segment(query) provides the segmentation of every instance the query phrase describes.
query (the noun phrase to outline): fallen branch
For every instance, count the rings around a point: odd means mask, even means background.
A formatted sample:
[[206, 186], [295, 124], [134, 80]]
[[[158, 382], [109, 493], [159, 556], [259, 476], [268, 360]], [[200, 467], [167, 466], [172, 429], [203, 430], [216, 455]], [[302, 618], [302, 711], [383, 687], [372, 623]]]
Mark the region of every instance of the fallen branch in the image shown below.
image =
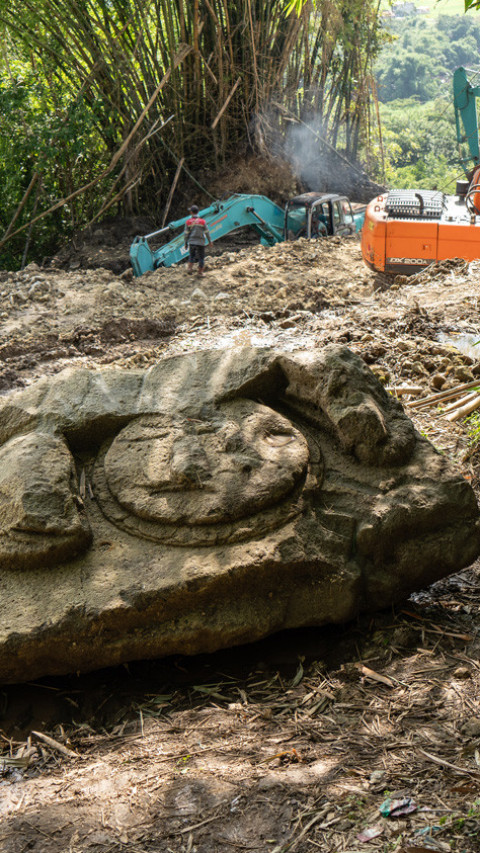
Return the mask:
[[173, 197], [180, 175], [185, 159], [183, 156], [178, 163], [175, 175], [172, 183], [167, 201], [164, 212], [161, 224], [161, 228], [164, 228], [170, 208]]
[[450, 404], [443, 410], [443, 414], [446, 415], [465, 405], [472, 400], [477, 398], [478, 394], [474, 391], [461, 398]]
[[218, 123], [225, 111], [233, 95], [240, 84], [241, 78], [239, 77], [233, 87], [226, 99], [222, 107], [216, 117], [212, 123], [211, 127], [212, 131], [216, 127]]
[[40, 176], [41, 173], [35, 172], [25, 192], [23, 197], [18, 206], [13, 217], [8, 226], [2, 239], [2, 244], [8, 238], [12, 230], [14, 225], [21, 213], [36, 183]]
[[423, 389], [419, 386], [415, 386], [411, 385], [409, 386], [386, 387], [386, 391], [397, 396], [402, 396], [407, 394], [416, 395], [421, 393]]
[[166, 72], [141, 113], [137, 121], [112, 159], [109, 167], [110, 171], [115, 166], [143, 121], [146, 115], [155, 101], [159, 94], [170, 78], [171, 74], [193, 49], [190, 45], [182, 44], [179, 49], [173, 60], [172, 64]]
[[100, 209], [88, 223], [86, 227], [90, 226], [114, 204], [125, 194], [133, 189], [139, 182], [141, 178], [141, 175], [137, 173], [132, 182], [126, 185], [114, 196], [104, 203]]
[[303, 828], [299, 834], [286, 843], [282, 842], [273, 849], [271, 853], [287, 853], [287, 851], [293, 851], [308, 832], [314, 824], [318, 823], [321, 819], [325, 817], [328, 812], [328, 807], [325, 807], [317, 813]]
[[480, 773], [476, 771], [471, 771], [465, 768], [462, 768], [445, 760], [431, 754], [427, 752], [421, 748], [419, 748], [419, 752], [435, 763], [444, 766], [448, 767], [461, 773], [476, 777], [480, 777]]
[[376, 672], [367, 667], [361, 663], [356, 663], [355, 666], [364, 676], [392, 688], [395, 686], [391, 679]]
[[142, 176], [141, 171], [137, 171], [134, 177], [130, 179], [132, 181], [121, 190], [111, 199], [115, 188], [127, 170], [131, 162], [139, 152], [145, 143], [153, 136], [161, 131], [174, 117], [173, 113], [158, 127], [159, 119], [156, 120], [148, 132], [140, 141], [130, 153], [130, 155], [126, 160], [121, 170], [116, 177], [109, 190], [100, 209], [87, 224], [87, 228], [94, 222], [125, 193], [130, 191], [141, 179]]
[[215, 815], [200, 822], [191, 826], [185, 828], [178, 831], [178, 834], [184, 834], [190, 832], [203, 826], [217, 819], [219, 815], [215, 813]]
[[58, 201], [46, 211], [38, 215], [22, 226], [11, 233], [7, 238], [3, 238], [0, 242], [0, 248], [10, 239], [20, 233], [51, 213], [60, 208], [78, 196], [90, 189], [110, 173], [111, 169], [109, 166], [106, 170], [86, 185], [78, 189], [65, 198]]
[[68, 757], [79, 757], [78, 753], [68, 748], [54, 739], [44, 733], [32, 730], [32, 734], [37, 738], [42, 741], [47, 745], [64, 755]]

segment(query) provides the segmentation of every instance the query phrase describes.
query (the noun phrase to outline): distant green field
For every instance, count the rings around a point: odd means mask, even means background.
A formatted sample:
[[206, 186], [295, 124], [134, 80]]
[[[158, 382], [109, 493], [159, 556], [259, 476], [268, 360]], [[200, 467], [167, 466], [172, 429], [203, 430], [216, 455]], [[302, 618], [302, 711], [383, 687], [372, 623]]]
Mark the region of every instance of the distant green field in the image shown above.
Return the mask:
[[[417, 2], [416, 5], [419, 6], [429, 7], [431, 14], [437, 15], [442, 14], [454, 15], [457, 14], [465, 14], [463, 0], [422, 0], [422, 2]], [[469, 15], [476, 14], [480, 14], [472, 10]]]
[[[458, 14], [459, 15], [464, 14], [464, 4], [463, 0], [414, 0], [416, 7], [428, 7], [430, 11], [429, 16], [435, 16], [443, 14], [454, 15]], [[387, 0], [381, 4], [384, 9], [391, 9], [391, 4]], [[467, 13], [469, 15], [479, 15], [480, 13], [474, 10]]]

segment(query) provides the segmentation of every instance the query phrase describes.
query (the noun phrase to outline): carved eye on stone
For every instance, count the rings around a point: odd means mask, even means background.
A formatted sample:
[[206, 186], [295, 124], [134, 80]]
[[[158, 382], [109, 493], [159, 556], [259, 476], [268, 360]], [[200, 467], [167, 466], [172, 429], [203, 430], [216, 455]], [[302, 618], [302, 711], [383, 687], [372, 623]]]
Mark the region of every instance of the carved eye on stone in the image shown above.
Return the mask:
[[289, 433], [271, 432], [266, 434], [264, 438], [265, 442], [273, 447], [282, 447], [295, 441], [295, 437]]
[[144, 416], [130, 423], [101, 452], [95, 466], [96, 493], [101, 506], [108, 518], [132, 533], [172, 544], [210, 544], [214, 542], [233, 541], [276, 527], [298, 511], [298, 499], [307, 474], [310, 454], [307, 439], [290, 421], [267, 407], [247, 399], [223, 404], [203, 418], [190, 419], [182, 416], [166, 415]]

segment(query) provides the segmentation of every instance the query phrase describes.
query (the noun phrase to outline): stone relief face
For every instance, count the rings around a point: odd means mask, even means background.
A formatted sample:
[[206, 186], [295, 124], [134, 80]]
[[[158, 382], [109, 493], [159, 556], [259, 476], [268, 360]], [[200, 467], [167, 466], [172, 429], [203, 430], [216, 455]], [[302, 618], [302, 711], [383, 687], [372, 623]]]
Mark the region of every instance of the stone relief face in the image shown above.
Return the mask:
[[[243, 539], [274, 526], [279, 526], [298, 509], [298, 500], [309, 469], [310, 451], [306, 438], [288, 419], [272, 409], [249, 400], [236, 400], [194, 417], [163, 415], [142, 417], [129, 424], [101, 451], [95, 465], [95, 494], [104, 513], [112, 521], [134, 534], [173, 544], [202, 544]], [[316, 484], [320, 486], [319, 455], [317, 451], [315, 466]]]

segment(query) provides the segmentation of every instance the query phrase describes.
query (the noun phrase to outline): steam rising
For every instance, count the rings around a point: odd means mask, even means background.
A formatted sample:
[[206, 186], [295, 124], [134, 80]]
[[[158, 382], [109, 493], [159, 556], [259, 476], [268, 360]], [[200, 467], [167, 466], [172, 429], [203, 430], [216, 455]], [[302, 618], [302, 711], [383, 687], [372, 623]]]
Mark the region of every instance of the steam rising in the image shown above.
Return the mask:
[[304, 124], [294, 123], [289, 123], [285, 139], [284, 155], [292, 167], [296, 176], [309, 190], [320, 191], [329, 191], [329, 185], [338, 183], [341, 162], [340, 158], [332, 152], [330, 152], [320, 140], [323, 135], [323, 122], [319, 116]]
[[323, 192], [333, 192], [345, 194], [354, 200], [367, 202], [385, 189], [371, 181], [359, 163], [349, 163], [342, 153], [329, 147], [322, 119], [317, 115], [302, 123], [290, 122], [285, 137], [283, 156], [290, 164], [296, 176], [308, 190]]

